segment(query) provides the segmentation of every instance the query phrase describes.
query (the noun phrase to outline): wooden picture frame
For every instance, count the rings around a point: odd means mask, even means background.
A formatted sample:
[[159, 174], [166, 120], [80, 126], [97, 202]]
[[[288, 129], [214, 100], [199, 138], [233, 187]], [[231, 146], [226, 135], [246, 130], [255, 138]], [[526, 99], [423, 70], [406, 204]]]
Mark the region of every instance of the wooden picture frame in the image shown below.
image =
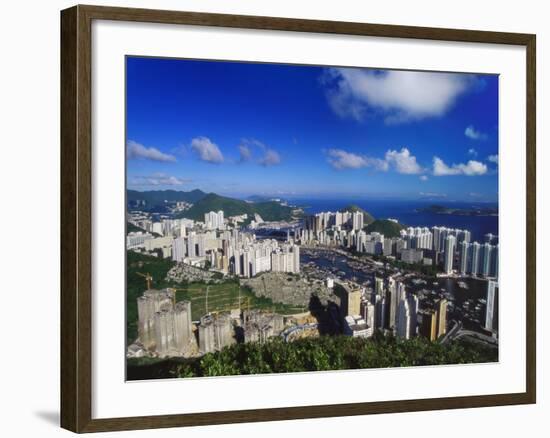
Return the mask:
[[[536, 35], [510, 33], [295, 19], [91, 6], [76, 6], [61, 12], [61, 317], [61, 426], [75, 432], [90, 432], [298, 419], [508, 405], [536, 403], [536, 243], [535, 232], [536, 210], [536, 161], [535, 142], [536, 80], [535, 75]], [[302, 32], [482, 43], [525, 46], [526, 50], [526, 91], [527, 198], [526, 335], [526, 391], [521, 393], [343, 404], [187, 414], [98, 419], [92, 419], [92, 268], [92, 193], [91, 118], [92, 114], [91, 73], [91, 26], [93, 20], [107, 20]]]

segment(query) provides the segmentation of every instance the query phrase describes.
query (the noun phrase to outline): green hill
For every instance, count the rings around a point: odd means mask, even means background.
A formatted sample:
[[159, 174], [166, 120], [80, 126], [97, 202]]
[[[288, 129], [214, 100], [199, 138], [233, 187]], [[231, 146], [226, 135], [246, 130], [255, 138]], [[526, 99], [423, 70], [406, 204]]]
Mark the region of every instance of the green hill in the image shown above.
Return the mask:
[[400, 237], [400, 231], [405, 228], [402, 224], [398, 223], [385, 219], [379, 219], [375, 220], [365, 227], [365, 231], [368, 233], [375, 232], [382, 234], [386, 237]]
[[145, 209], [150, 209], [155, 207], [164, 205], [165, 201], [172, 202], [179, 202], [183, 201], [191, 203], [195, 203], [206, 196], [206, 193], [198, 189], [196, 189], [188, 192], [172, 190], [142, 191], [144, 192], [133, 190], [127, 190], [127, 201], [129, 204], [139, 201], [145, 201]]
[[364, 224], [367, 225], [371, 223], [375, 220], [373, 216], [369, 213], [360, 207], [354, 204], [351, 204], [341, 209], [340, 208], [340, 212], [362, 212], [364, 217]]
[[231, 198], [221, 196], [214, 193], [210, 193], [193, 205], [190, 209], [178, 214], [178, 217], [183, 217], [200, 221], [204, 220], [204, 214], [209, 212], [223, 210], [226, 217], [244, 214], [253, 215], [256, 213], [260, 215], [262, 219], [267, 221], [290, 220], [292, 217], [292, 207], [283, 206], [279, 203], [274, 201], [258, 202], [253, 203]]
[[[129, 222], [127, 222], [126, 228], [126, 232], [128, 233], [135, 232], [139, 232], [146, 233], [147, 231]], [[155, 237], [161, 237], [161, 235], [157, 233], [153, 232], [149, 232]]]
[[126, 226], [127, 233], [134, 232], [140, 232], [144, 233], [145, 231], [145, 230], [131, 223], [127, 222], [127, 228]]

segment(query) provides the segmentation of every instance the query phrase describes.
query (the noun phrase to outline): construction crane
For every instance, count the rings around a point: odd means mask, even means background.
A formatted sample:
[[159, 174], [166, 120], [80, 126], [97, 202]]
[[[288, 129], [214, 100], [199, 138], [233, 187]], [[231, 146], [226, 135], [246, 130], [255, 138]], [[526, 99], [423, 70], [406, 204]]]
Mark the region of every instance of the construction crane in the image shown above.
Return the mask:
[[[177, 291], [184, 291], [189, 292], [189, 289], [187, 288], [181, 288], [169, 287], [167, 288], [173, 291], [174, 291], [173, 298], [173, 304], [175, 308], [175, 306], [177, 301], [176, 299], [176, 295]], [[206, 293], [206, 301], [205, 305], [206, 309], [206, 314], [211, 313], [213, 312], [208, 312], [208, 298], [209, 286], [207, 286]]]
[[153, 277], [148, 273], [145, 274], [140, 272], [136, 272], [136, 274], [140, 276], [145, 278], [146, 283], [147, 287], [147, 290], [149, 290], [153, 287], [152, 286]]
[[179, 288], [170, 287], [168, 288], [174, 291], [173, 298], [173, 304], [175, 308], [175, 306], [177, 301], [176, 298], [177, 291], [186, 291], [189, 289]]
[[246, 299], [247, 301], [247, 310], [250, 311], [250, 297], [247, 297], [241, 296], [241, 287], [239, 284], [238, 293], [238, 297], [239, 311], [242, 311], [241, 306], [241, 304], [242, 300]]

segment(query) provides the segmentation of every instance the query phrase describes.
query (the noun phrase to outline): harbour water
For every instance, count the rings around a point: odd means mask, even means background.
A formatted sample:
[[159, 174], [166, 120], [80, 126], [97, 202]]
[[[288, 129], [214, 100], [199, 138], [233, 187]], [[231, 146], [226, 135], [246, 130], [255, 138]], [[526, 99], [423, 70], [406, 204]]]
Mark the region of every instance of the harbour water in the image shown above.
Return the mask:
[[326, 199], [297, 199], [290, 199], [292, 204], [304, 207], [306, 214], [313, 214], [325, 211], [337, 211], [351, 204], [357, 205], [378, 219], [394, 218], [406, 226], [443, 226], [469, 230], [472, 235], [472, 240], [482, 241], [484, 234], [490, 233], [498, 235], [499, 223], [498, 216], [477, 216], [438, 214], [431, 212], [421, 212], [417, 210], [437, 204], [446, 207], [466, 209], [497, 207], [497, 203], [489, 203], [434, 201], [418, 200], [414, 201], [404, 200], [377, 200], [343, 199], [332, 200]]
[[[419, 297], [422, 308], [431, 308], [436, 300], [440, 298], [445, 298], [449, 301], [448, 315], [449, 319], [460, 320], [466, 329], [483, 332], [484, 317], [486, 308], [487, 286], [487, 280], [475, 278], [440, 278], [419, 276], [404, 280], [408, 290]], [[352, 281], [364, 286], [373, 286], [374, 276], [384, 276], [384, 268], [375, 269], [370, 268], [360, 269], [354, 264], [350, 264], [348, 258], [342, 255], [329, 251], [316, 250], [314, 256], [307, 250], [303, 250], [300, 261], [302, 266], [312, 263], [330, 276], [336, 277], [342, 280]]]

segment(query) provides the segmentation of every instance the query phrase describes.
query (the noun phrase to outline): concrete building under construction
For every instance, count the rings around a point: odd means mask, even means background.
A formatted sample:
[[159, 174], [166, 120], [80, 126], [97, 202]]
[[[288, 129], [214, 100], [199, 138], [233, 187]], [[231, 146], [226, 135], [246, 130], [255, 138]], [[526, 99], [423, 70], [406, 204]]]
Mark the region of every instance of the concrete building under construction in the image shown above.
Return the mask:
[[198, 354], [197, 344], [193, 331], [191, 311], [191, 303], [187, 301], [181, 301], [174, 305], [175, 291], [171, 289], [154, 290], [150, 289], [137, 299], [138, 309], [138, 340], [145, 349], [162, 357], [173, 356], [181, 356], [188, 357]]
[[182, 301], [177, 303], [174, 309], [168, 310], [164, 310], [155, 314], [155, 348], [158, 355], [162, 357], [171, 356], [189, 356], [196, 353], [196, 341], [192, 330], [191, 309], [191, 303], [188, 301]]
[[264, 343], [268, 338], [279, 335], [284, 329], [284, 317], [281, 315], [273, 313], [266, 313], [257, 309], [245, 311], [243, 314], [244, 332], [244, 342], [257, 342]]
[[230, 313], [226, 312], [221, 313], [204, 315], [200, 320], [199, 331], [199, 345], [200, 353], [204, 354], [217, 351], [236, 342], [235, 336], [235, 332], [232, 319]]
[[152, 350], [155, 348], [155, 313], [173, 309], [173, 305], [175, 292], [171, 289], [164, 289], [160, 290], [150, 289], [144, 292], [143, 295], [137, 298], [138, 316], [138, 336], [139, 340], [145, 349]]

